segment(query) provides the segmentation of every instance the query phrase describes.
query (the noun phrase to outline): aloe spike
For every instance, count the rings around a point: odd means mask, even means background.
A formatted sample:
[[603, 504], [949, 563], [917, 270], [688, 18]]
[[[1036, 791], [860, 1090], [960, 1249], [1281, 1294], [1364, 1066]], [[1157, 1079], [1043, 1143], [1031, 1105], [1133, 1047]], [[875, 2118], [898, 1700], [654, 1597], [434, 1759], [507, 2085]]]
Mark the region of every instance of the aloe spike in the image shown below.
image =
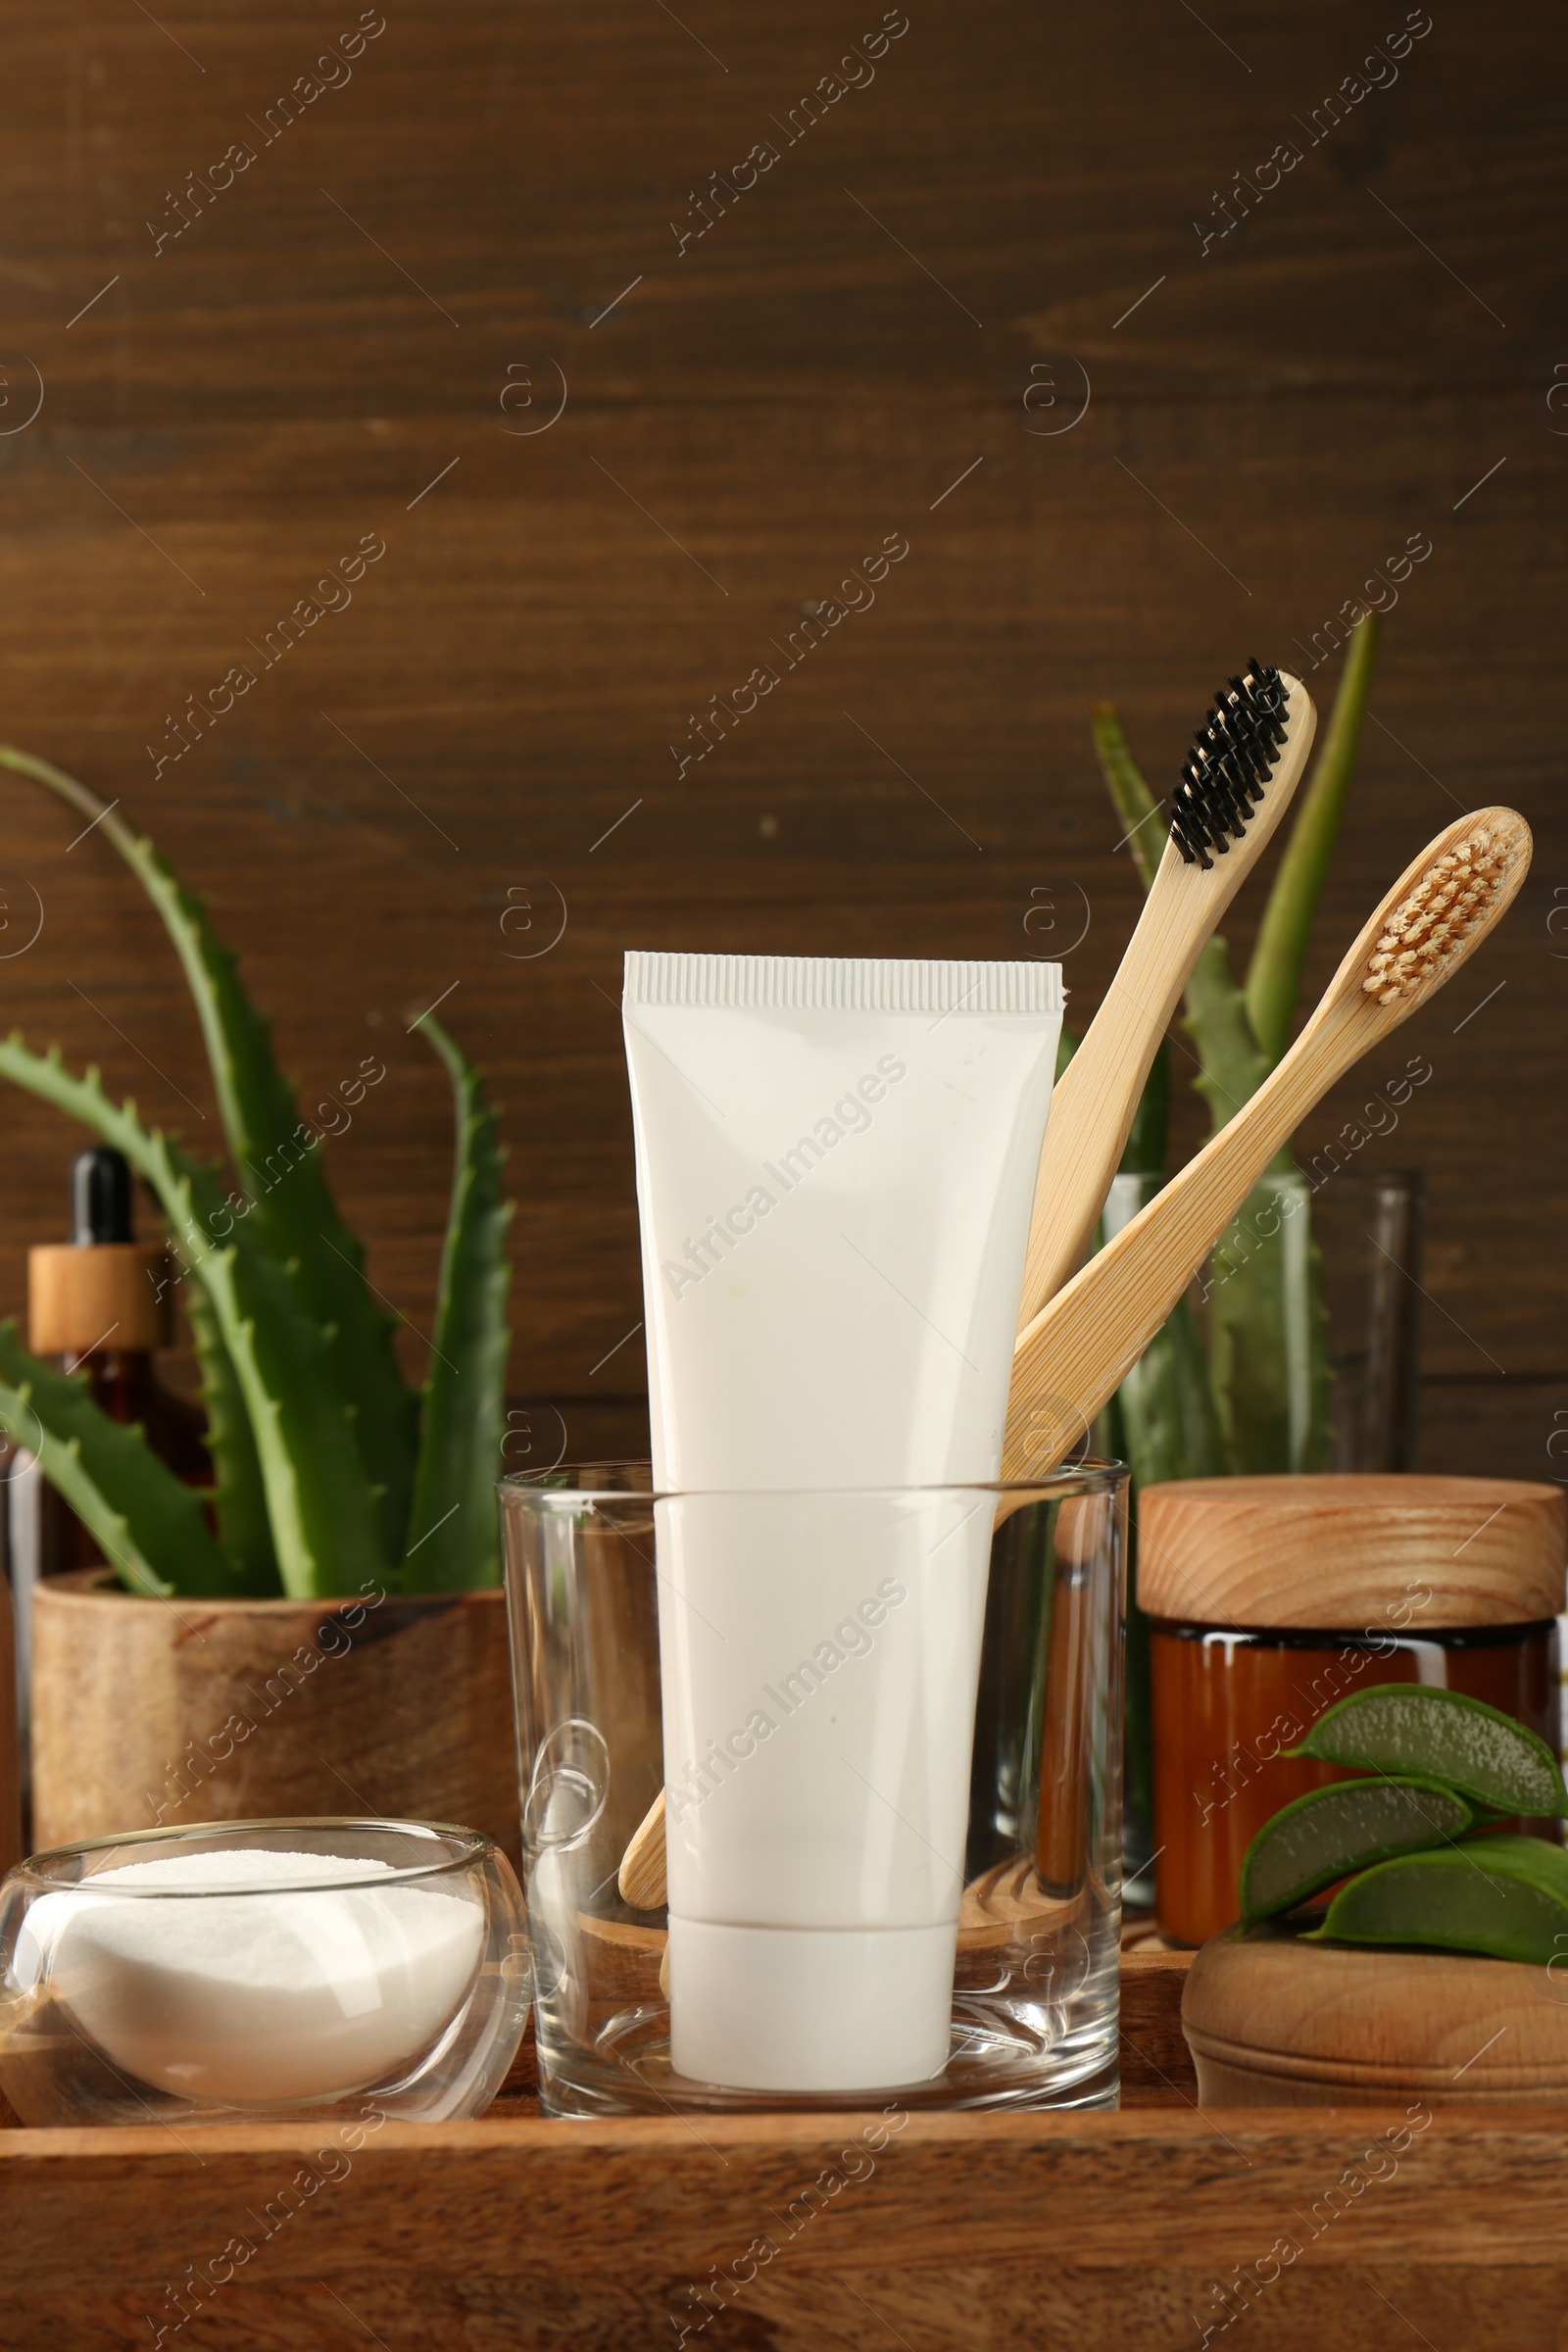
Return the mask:
[[[475, 1067], [428, 1013], [416, 1023], [447, 1069], [453, 1086], [456, 1129], [453, 1189], [442, 1257], [439, 1299], [424, 1405], [404, 1578], [421, 1588], [494, 1585], [500, 1574], [495, 1488], [499, 1473], [510, 1343], [507, 1306], [510, 1273], [505, 1244], [512, 1211], [501, 1191], [505, 1152], [498, 1140], [497, 1118]], [[416, 1569], [409, 1565], [427, 1543]]]
[[1166, 837], [1155, 820], [1158, 807], [1133, 758], [1114, 705], [1103, 701], [1093, 706], [1092, 722], [1095, 744], [1118, 819], [1126, 829], [1125, 842], [1146, 891], [1152, 888]]
[[234, 956], [217, 940], [201, 900], [184, 888], [156, 849], [79, 780], [30, 754], [0, 746], [0, 764], [45, 786], [92, 821], [134, 873], [159, 914], [181, 961], [201, 1024], [228, 1147], [250, 1203], [254, 1230], [291, 1272], [301, 1306], [325, 1335], [329, 1366], [344, 1399], [353, 1406], [355, 1439], [368, 1479], [378, 1491], [377, 1514], [385, 1556], [398, 1557], [406, 1532], [417, 1401], [399, 1371], [393, 1341], [395, 1322], [382, 1311], [364, 1277], [364, 1247], [337, 1211], [318, 1148], [273, 1056], [269, 1026], [248, 1000]]
[[213, 1304], [198, 1282], [188, 1286], [185, 1301], [202, 1376], [202, 1396], [207, 1417], [205, 1443], [215, 1465], [216, 1485], [212, 1494], [222, 1544], [245, 1592], [280, 1593], [282, 1590], [267, 1503], [266, 1485], [241, 1387], [221, 1336]]
[[208, 1295], [254, 1434], [280, 1574], [286, 1592], [302, 1599], [370, 1588], [388, 1573], [376, 1524], [376, 1493], [365, 1477], [352, 1423], [329, 1365], [324, 1336], [301, 1309], [288, 1272], [228, 1204], [214, 1171], [195, 1162], [157, 1131], [144, 1128], [131, 1102], [118, 1107], [106, 1097], [96, 1069], [79, 1081], [66, 1070], [58, 1049], [38, 1056], [15, 1033], [0, 1045], [0, 1073], [70, 1114], [119, 1148], [156, 1193], [178, 1248]]
[[[1251, 1030], [1245, 1000], [1233, 977], [1226, 941], [1217, 933], [1204, 944], [1185, 991], [1182, 1025], [1198, 1049], [1200, 1067], [1193, 1085], [1208, 1103], [1212, 1132], [1222, 1129], [1263, 1082], [1270, 1066]], [[1285, 1164], [1295, 1164], [1285, 1147]]]
[[201, 1491], [183, 1483], [151, 1451], [140, 1429], [118, 1424], [96, 1405], [85, 1378], [72, 1378], [32, 1356], [22, 1342], [14, 1319], [0, 1323], [0, 1421], [12, 1437], [36, 1455], [42, 1473], [82, 1520], [128, 1589], [162, 1597], [180, 1592], [207, 1595], [239, 1594], [247, 1590], [207, 1527]]
[[144, 1139], [142, 1165], [173, 1227], [175, 1242], [211, 1301], [255, 1440], [280, 1575], [285, 1591], [295, 1597], [318, 1597], [380, 1585], [388, 1572], [378, 1534], [375, 1490], [368, 1483], [355, 1442], [352, 1412], [342, 1401], [328, 1358], [325, 1336], [302, 1310], [286, 1270], [242, 1221], [223, 1231], [219, 1220], [232, 1216], [216, 1177], [152, 1131]]
[[1290, 835], [1265, 907], [1248, 973], [1245, 995], [1251, 1029], [1271, 1069], [1286, 1049], [1312, 927], [1354, 768], [1378, 641], [1379, 617], [1369, 611], [1353, 628], [1329, 725], [1318, 744], [1309, 780], [1294, 810]]

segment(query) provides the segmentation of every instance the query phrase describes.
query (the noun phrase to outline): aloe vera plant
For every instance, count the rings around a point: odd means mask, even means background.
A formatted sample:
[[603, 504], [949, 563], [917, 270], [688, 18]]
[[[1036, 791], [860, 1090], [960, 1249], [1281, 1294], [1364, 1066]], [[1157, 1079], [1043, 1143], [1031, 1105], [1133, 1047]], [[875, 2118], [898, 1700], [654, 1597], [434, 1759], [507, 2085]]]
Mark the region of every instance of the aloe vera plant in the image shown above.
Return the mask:
[[318, 1144], [274, 1057], [269, 1031], [202, 906], [152, 846], [82, 783], [33, 756], [0, 747], [0, 764], [42, 784], [89, 818], [140, 881], [178, 954], [202, 1028], [235, 1185], [105, 1093], [95, 1069], [73, 1075], [56, 1049], [40, 1055], [15, 1034], [0, 1043], [0, 1073], [75, 1119], [122, 1152], [156, 1199], [169, 1230], [196, 1344], [216, 1482], [210, 1530], [201, 1493], [182, 1485], [142, 1441], [100, 1411], [85, 1387], [28, 1354], [12, 1323], [0, 1326], [0, 1423], [29, 1448], [130, 1588], [151, 1592], [324, 1596], [379, 1585], [408, 1590], [492, 1585], [500, 1574], [492, 1487], [499, 1465], [507, 1357], [508, 1220], [495, 1117], [475, 1069], [429, 1014], [415, 1022], [452, 1078], [456, 1125], [455, 1170], [431, 1369], [421, 1392], [405, 1381], [392, 1344], [395, 1325], [365, 1277], [365, 1248], [336, 1208]]

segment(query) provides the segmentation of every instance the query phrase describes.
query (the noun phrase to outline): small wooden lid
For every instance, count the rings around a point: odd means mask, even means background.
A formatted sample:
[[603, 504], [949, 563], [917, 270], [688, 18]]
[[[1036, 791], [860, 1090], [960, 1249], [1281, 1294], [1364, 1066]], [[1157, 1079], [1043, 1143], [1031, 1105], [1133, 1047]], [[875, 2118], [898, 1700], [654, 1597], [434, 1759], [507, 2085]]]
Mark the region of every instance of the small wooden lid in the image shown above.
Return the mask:
[[1139, 1495], [1138, 1597], [1154, 1617], [1215, 1626], [1349, 1631], [1409, 1623], [1415, 1593], [1421, 1628], [1457, 1628], [1541, 1621], [1563, 1610], [1568, 1546], [1568, 1499], [1550, 1484], [1484, 1478], [1346, 1474], [1204, 1479], [1149, 1486]]
[[164, 1245], [131, 1243], [39, 1244], [28, 1252], [28, 1339], [34, 1354], [60, 1354], [74, 1359], [98, 1350], [153, 1350], [168, 1345], [172, 1334], [172, 1303], [168, 1251]]
[[1182, 2026], [1200, 2074], [1200, 2097], [1224, 2104], [1373, 2103], [1404, 2090], [1439, 2105], [1473, 2099], [1568, 2101], [1568, 1972], [1475, 1956], [1302, 1942], [1289, 1928], [1270, 1926], [1234, 1940], [1229, 1931], [1206, 1943], [1193, 1961], [1183, 1992]]

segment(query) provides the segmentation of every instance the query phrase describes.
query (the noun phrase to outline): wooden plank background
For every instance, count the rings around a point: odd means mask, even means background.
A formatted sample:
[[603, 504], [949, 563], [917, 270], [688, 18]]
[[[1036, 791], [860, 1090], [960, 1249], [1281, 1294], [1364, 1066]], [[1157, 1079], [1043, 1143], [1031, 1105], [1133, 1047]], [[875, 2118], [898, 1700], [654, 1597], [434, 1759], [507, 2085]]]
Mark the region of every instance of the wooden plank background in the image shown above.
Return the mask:
[[[1426, 1455], [1431, 1465], [1545, 1475], [1568, 1412], [1563, 1235], [1568, 859], [1558, 710], [1568, 419], [1559, 109], [1568, 34], [1559, 11], [1423, 12], [1401, 58], [1401, 6], [1123, 0], [1093, 9], [906, 7], [808, 0], [782, 13], [703, 0], [436, 4], [330, 5], [1, 1], [0, 214], [0, 734], [68, 764], [141, 821], [212, 904], [300, 1077], [329, 1087], [373, 1052], [389, 1066], [330, 1153], [380, 1288], [427, 1331], [450, 1160], [444, 1085], [406, 1021], [436, 998], [503, 1099], [516, 1194], [514, 1387], [564, 1414], [573, 1452], [640, 1444], [643, 1373], [629, 1125], [615, 1001], [625, 946], [993, 956], [1063, 948], [1076, 1019], [1096, 1004], [1137, 906], [1087, 739], [1090, 701], [1114, 696], [1151, 772], [1164, 779], [1219, 679], [1253, 650], [1334, 684], [1303, 648], [1412, 533], [1432, 541], [1389, 619], [1360, 774], [1312, 962], [1315, 989], [1394, 872], [1460, 807], [1509, 798], [1539, 829], [1530, 891], [1494, 948], [1405, 1034], [1436, 1073], [1375, 1156], [1431, 1171]], [[109, 852], [27, 785], [0, 782], [0, 1013], [203, 1141], [216, 1127], [195, 1026], [159, 927]], [[24, 1245], [62, 1232], [69, 1135], [53, 1115], [8, 1094], [0, 1193], [0, 1305], [21, 1303]], [[794, 669], [769, 651], [893, 533], [909, 552]], [[700, 762], [693, 716], [771, 661], [781, 683]], [[256, 681], [182, 752], [171, 721], [239, 665]], [[269, 630], [318, 593], [322, 614], [269, 663]], [[368, 536], [386, 553], [343, 587], [317, 585]], [[1303, 160], [1265, 191], [1256, 168], [1292, 140]], [[1319, 1114], [1313, 1147], [1363, 1099], [1348, 1088]], [[759, 141], [777, 158], [740, 188]]]

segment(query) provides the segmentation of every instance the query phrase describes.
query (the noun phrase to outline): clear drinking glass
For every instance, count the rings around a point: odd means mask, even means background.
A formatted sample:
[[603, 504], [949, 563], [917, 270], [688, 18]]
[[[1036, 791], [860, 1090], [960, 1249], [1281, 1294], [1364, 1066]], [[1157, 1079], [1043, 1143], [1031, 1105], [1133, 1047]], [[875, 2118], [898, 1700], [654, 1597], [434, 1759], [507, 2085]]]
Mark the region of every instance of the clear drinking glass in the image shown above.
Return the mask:
[[34, 1856], [0, 1886], [0, 2088], [25, 2126], [301, 2120], [335, 2129], [335, 2146], [358, 2147], [383, 2123], [458, 2119], [480, 2113], [502, 2084], [527, 2024], [529, 1972], [520, 1891], [508, 1862], [481, 1833], [434, 1823], [309, 1819], [201, 1826], [99, 1838]]
[[[523, 1866], [532, 1946], [541, 2102], [556, 2116], [865, 2106], [892, 2094], [906, 2108], [1113, 2106], [1117, 2098], [1126, 1471], [1088, 1461], [1028, 1484], [858, 1492], [655, 1495], [644, 1464], [508, 1478], [499, 1489], [517, 1723]], [[893, 1947], [939, 1953], [932, 2059], [915, 2074], [838, 2087], [675, 2071], [667, 1956], [677, 1986], [673, 2038], [685, 2051], [734, 2035], [765, 2050], [773, 2017], [768, 1988], [779, 1925], [867, 1952], [856, 2021], [818, 2012], [822, 2044], [886, 2046], [883, 2018], [908, 1991]], [[662, 1826], [649, 1815], [662, 1795], [678, 1890], [672, 1952]]]

